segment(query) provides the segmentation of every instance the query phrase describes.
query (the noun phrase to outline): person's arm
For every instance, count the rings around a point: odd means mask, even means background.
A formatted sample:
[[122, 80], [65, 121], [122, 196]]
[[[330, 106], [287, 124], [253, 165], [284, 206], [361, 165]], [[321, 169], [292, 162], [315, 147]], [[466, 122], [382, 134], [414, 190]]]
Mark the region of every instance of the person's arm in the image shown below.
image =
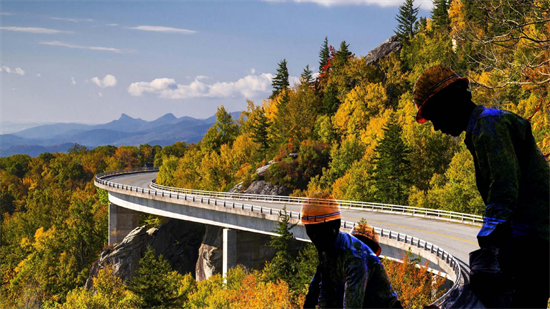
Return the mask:
[[349, 258], [346, 264], [345, 279], [345, 285], [344, 298], [343, 302], [344, 308], [362, 308], [363, 306], [368, 277], [368, 270], [366, 264], [361, 259], [357, 257]]
[[[508, 239], [511, 235], [510, 224], [510, 219], [518, 203], [520, 175], [521, 171], [515, 148], [514, 142], [519, 144], [518, 140], [514, 141], [511, 125], [504, 118], [488, 117], [480, 120], [480, 129], [479, 134], [475, 134], [472, 139], [481, 174], [484, 179], [486, 193], [486, 206], [483, 225], [477, 236], [480, 247], [486, 247], [497, 246]], [[516, 132], [515, 136], [520, 136]]]
[[303, 307], [304, 309], [307, 308], [314, 308], [317, 306], [319, 297], [320, 290], [321, 276], [321, 271], [319, 265], [317, 269], [317, 270], [309, 286], [307, 296], [306, 294], [305, 301]]

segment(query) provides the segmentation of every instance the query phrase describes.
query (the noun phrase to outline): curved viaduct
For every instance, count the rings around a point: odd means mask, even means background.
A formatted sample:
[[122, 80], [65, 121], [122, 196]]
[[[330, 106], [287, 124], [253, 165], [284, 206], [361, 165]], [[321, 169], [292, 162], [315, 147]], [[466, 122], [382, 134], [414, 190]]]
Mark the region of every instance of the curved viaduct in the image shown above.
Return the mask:
[[[119, 243], [133, 229], [138, 225], [140, 212], [223, 227], [223, 271], [236, 264], [237, 246], [237, 239], [239, 231], [268, 235], [272, 235], [279, 218], [278, 213], [285, 205], [291, 217], [291, 222], [299, 223], [300, 198], [281, 197], [283, 201], [273, 200], [265, 201], [250, 195], [190, 190], [164, 187], [152, 184], [158, 172], [141, 170], [114, 172], [96, 175], [95, 185], [109, 191], [109, 244]], [[360, 209], [355, 202], [348, 204], [342, 201], [343, 230], [348, 230], [363, 217], [380, 232], [380, 241], [383, 247], [383, 253], [390, 257], [399, 257], [403, 250], [411, 249], [415, 253], [430, 261], [430, 267], [443, 271], [453, 283], [453, 289], [467, 280], [469, 252], [478, 249], [476, 237], [480, 218], [472, 219], [472, 215], [449, 216], [445, 213], [410, 208], [394, 205], [369, 204], [370, 209]], [[298, 240], [309, 241], [302, 225], [296, 225], [292, 231]], [[469, 219], [473, 221], [466, 224], [460, 222]]]

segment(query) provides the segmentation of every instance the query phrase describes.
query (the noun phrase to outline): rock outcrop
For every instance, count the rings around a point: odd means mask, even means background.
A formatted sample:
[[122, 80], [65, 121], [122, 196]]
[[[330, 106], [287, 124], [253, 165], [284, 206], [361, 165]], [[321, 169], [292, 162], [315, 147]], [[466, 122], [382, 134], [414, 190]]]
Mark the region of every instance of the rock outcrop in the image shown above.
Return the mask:
[[281, 185], [275, 185], [269, 182], [263, 180], [254, 181], [244, 192], [245, 193], [265, 195], [281, 195], [288, 196], [292, 191], [286, 187]]
[[199, 248], [205, 232], [205, 225], [197, 223], [179, 220], [169, 219], [158, 228], [147, 229], [145, 225], [135, 229], [126, 236], [122, 242], [113, 248], [109, 248], [103, 251], [100, 255], [100, 259], [93, 264], [86, 284], [86, 288], [91, 288], [93, 284], [93, 278], [97, 276], [98, 271], [107, 264], [112, 265], [115, 274], [125, 281], [132, 278], [139, 266], [139, 260], [144, 256], [148, 246], [152, 248], [156, 254], [162, 254], [165, 259], [169, 262], [173, 269], [183, 274], [191, 272], [195, 276], [195, 268], [198, 258]]
[[389, 55], [390, 53], [399, 51], [402, 47], [402, 43], [399, 40], [397, 35], [394, 35], [380, 45], [369, 52], [365, 58], [366, 64], [372, 64], [377, 62], [381, 59]]
[[223, 249], [222, 247], [223, 243], [222, 234], [223, 230], [221, 227], [213, 226], [206, 226], [206, 230], [198, 253], [198, 259], [196, 265], [196, 273], [195, 277], [198, 282], [206, 279], [215, 274], [222, 272], [223, 262]]

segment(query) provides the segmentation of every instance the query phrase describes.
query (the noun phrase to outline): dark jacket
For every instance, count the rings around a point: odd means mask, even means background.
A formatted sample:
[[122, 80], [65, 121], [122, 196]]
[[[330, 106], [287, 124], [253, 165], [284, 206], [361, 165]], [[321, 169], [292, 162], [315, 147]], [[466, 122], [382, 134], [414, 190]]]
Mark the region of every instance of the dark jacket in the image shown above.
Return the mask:
[[304, 306], [306, 308], [312, 308], [318, 305], [322, 308], [393, 308], [399, 304], [396, 293], [392, 289], [389, 279], [381, 262], [368, 246], [353, 236], [340, 231], [338, 236], [330, 252], [323, 252], [319, 257], [319, 265], [316, 273], [310, 285]]
[[537, 146], [531, 131], [531, 127], [529, 122], [513, 113], [496, 109], [488, 109], [482, 106], [477, 106], [472, 113], [466, 131], [465, 142], [474, 159], [477, 186], [486, 206], [483, 226], [478, 235], [478, 239], [481, 247], [495, 246], [512, 238], [518, 238], [527, 237], [549, 241], [550, 199], [550, 169], [548, 163]]

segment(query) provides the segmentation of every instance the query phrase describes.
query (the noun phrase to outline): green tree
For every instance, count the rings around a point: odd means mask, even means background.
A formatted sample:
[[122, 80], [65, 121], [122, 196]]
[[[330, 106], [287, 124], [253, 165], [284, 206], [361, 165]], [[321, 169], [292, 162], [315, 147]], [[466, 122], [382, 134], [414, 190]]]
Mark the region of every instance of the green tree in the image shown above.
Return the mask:
[[307, 287], [316, 270], [318, 257], [316, 248], [311, 244], [306, 245], [302, 250], [298, 251], [293, 247], [295, 238], [290, 230], [297, 224], [291, 224], [290, 219], [285, 206], [279, 214], [279, 222], [277, 228], [273, 231], [279, 236], [272, 236], [269, 246], [277, 250], [276, 256], [270, 262], [266, 263], [264, 270], [264, 280], [271, 282], [277, 283], [278, 280], [282, 280], [288, 283], [292, 299], [301, 293], [305, 294], [307, 291]]
[[374, 162], [375, 169], [373, 177], [375, 187], [377, 191], [375, 195], [376, 199], [380, 202], [395, 204], [406, 204], [408, 196], [408, 189], [410, 186], [409, 176], [410, 172], [410, 162], [408, 158], [410, 151], [403, 141], [401, 135], [402, 128], [391, 119], [388, 124], [384, 129], [384, 135], [376, 147]]
[[329, 57], [330, 59], [330, 54], [328, 42], [328, 37], [325, 37], [323, 44], [319, 53], [319, 73], [326, 73], [325, 71], [325, 67], [328, 63]]
[[340, 68], [344, 66], [347, 62], [349, 58], [353, 55], [349, 49], [349, 45], [348, 43], [347, 45], [345, 40], [341, 42], [340, 49], [336, 52], [335, 57], [335, 61], [333, 66], [336, 68]]
[[292, 268], [296, 253], [291, 247], [292, 243], [295, 238], [292, 232], [290, 231], [296, 224], [291, 224], [289, 215], [287, 212], [285, 205], [279, 213], [279, 221], [277, 227], [273, 232], [278, 234], [278, 236], [271, 236], [271, 240], [269, 244], [269, 247], [276, 249], [276, 256], [271, 260], [267, 277], [269, 281], [275, 282], [279, 279], [289, 282], [294, 274], [294, 272]]
[[237, 123], [233, 120], [231, 114], [222, 106], [218, 107], [216, 114], [216, 122], [207, 132], [203, 138], [202, 145], [205, 150], [209, 151], [213, 150], [219, 152], [221, 145], [228, 144], [232, 144], [234, 140], [235, 140], [239, 133], [239, 127]]
[[282, 61], [278, 63], [278, 67], [276, 76], [273, 78], [272, 83], [273, 90], [270, 99], [274, 99], [279, 94], [287, 90], [288, 90], [290, 84], [289, 83], [289, 75], [287, 67], [287, 63], [286, 59], [283, 59]]
[[449, 31], [450, 21], [448, 12], [449, 6], [450, 1], [446, 0], [433, 0], [433, 8], [431, 12], [432, 16], [432, 20], [436, 29], [442, 30], [446, 32]]
[[260, 151], [265, 152], [269, 148], [268, 129], [269, 124], [263, 108], [259, 107], [251, 116], [249, 120], [251, 123], [252, 134], [252, 138], [254, 142], [260, 145]]
[[415, 25], [417, 22], [417, 16], [419, 9], [419, 7], [414, 8], [414, 0], [406, 0], [399, 8], [399, 12], [396, 18], [398, 25], [394, 31], [396, 35], [398, 35], [400, 41], [404, 43], [409, 41], [414, 36], [415, 32]]
[[156, 258], [154, 252], [149, 245], [144, 257], [139, 262], [139, 268], [136, 276], [129, 281], [128, 289], [143, 299], [143, 307], [148, 308], [162, 308], [174, 306], [180, 301], [181, 296], [178, 292], [178, 282], [173, 279], [172, 269], [169, 263], [160, 255]]
[[310, 87], [313, 83], [312, 71], [310, 70], [309, 65], [305, 65], [307, 66], [304, 69], [304, 70], [301, 75], [301, 84], [303, 88], [303, 86]]

